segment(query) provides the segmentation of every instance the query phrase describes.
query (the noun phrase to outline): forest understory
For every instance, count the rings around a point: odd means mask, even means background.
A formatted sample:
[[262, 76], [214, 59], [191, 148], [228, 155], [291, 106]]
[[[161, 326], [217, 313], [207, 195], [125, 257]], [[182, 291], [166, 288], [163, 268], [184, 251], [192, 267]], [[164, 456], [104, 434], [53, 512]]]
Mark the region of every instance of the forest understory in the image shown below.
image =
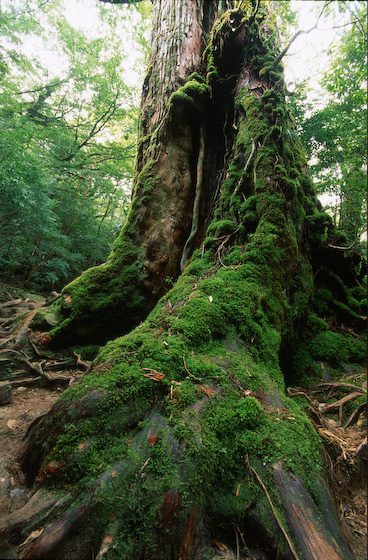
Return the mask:
[[[54, 292], [49, 298], [25, 292], [9, 285], [0, 285], [0, 438], [2, 451], [0, 461], [0, 533], [6, 533], [7, 520], [11, 520], [13, 527], [19, 521], [20, 530], [34, 517], [31, 497], [36, 495], [48, 474], [58, 474], [53, 472], [40, 473], [32, 487], [28, 486], [17, 459], [20, 447], [30, 428], [47, 413], [63, 391], [71, 385], [83, 383], [83, 376], [93, 368], [93, 348], [71, 348], [61, 351], [45, 351], [40, 343], [46, 334], [29, 329], [37, 308], [44, 308], [59, 295]], [[309, 417], [322, 440], [325, 457], [329, 465], [330, 487], [340, 520], [356, 559], [366, 560], [367, 528], [367, 467], [366, 402], [353, 407], [358, 398], [366, 394], [367, 387], [366, 372], [363, 367], [342, 365], [340, 377], [331, 379], [327, 362], [322, 368], [323, 378], [316, 378], [306, 387], [288, 387], [288, 396], [304, 400]], [[240, 548], [245, 549], [244, 535], [234, 526], [234, 547], [230, 548], [221, 541], [221, 531], [213, 542], [215, 553], [212, 560], [266, 559], [262, 552], [248, 547], [249, 555], [240, 554]], [[41, 534], [41, 528], [32, 532], [22, 543], [26, 557], [29, 544]], [[54, 320], [51, 312], [45, 317], [51, 327]], [[353, 410], [346, 419], [346, 407]], [[89, 354], [89, 359], [84, 358], [83, 352]], [[93, 559], [97, 551], [91, 551]]]

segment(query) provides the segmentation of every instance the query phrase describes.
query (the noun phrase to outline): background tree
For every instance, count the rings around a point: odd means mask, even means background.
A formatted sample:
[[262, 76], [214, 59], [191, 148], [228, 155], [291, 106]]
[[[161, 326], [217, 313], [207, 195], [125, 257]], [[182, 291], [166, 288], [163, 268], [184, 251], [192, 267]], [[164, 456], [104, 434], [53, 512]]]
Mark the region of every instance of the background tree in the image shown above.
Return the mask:
[[295, 114], [298, 121], [301, 138], [310, 160], [310, 173], [315, 183], [318, 195], [328, 194], [332, 200], [328, 205], [338, 228], [344, 235], [339, 241], [339, 245], [349, 245], [358, 240], [366, 228], [366, 161], [367, 145], [366, 122], [367, 115], [366, 104], [366, 23], [364, 19], [365, 6], [361, 3], [348, 4], [342, 2], [333, 4], [334, 8], [338, 7], [340, 11], [348, 11], [356, 21], [355, 25], [345, 28], [339, 43], [330, 49], [330, 67], [320, 79], [321, 91], [321, 108], [317, 108], [310, 103], [306, 103], [306, 96], [298, 100], [297, 96], [291, 99], [292, 106], [296, 109]]
[[[106, 264], [90, 269], [64, 289], [60, 324], [40, 339], [41, 344], [101, 340], [117, 332], [128, 334], [106, 343], [83, 383], [66, 391], [48, 414], [31, 427], [21, 455], [21, 465], [31, 485], [37, 479], [43, 486], [31, 505], [3, 525], [15, 544], [25, 539], [16, 532], [27, 516], [27, 533], [42, 527], [21, 553], [30, 558], [90, 557], [90, 545], [100, 558], [196, 559], [214, 553], [210, 542], [218, 535], [228, 543], [236, 534], [246, 549], [249, 542], [274, 558], [353, 558], [334, 512], [323, 478], [326, 473], [319, 438], [301, 406], [285, 394], [290, 380], [318, 371], [320, 361], [333, 362], [335, 367], [364, 360], [361, 258], [353, 252], [339, 252], [331, 243], [336, 233], [329, 216], [321, 211], [285, 96], [285, 88], [275, 22], [266, 2], [223, 2], [160, 0], [154, 4], [152, 55], [143, 88], [134, 189], [129, 216]], [[174, 285], [166, 294], [165, 280], [169, 275]], [[341, 317], [354, 332], [343, 331]]]
[[[27, 5], [17, 10], [10, 7], [1, 13], [3, 38], [3, 73], [0, 103], [3, 132], [3, 156], [1, 164], [1, 217], [3, 242], [0, 257], [4, 277], [8, 282], [20, 277], [23, 283], [45, 289], [60, 286], [87, 267], [106, 260], [112, 244], [125, 219], [136, 144], [137, 100], [133, 89], [124, 84], [123, 72], [126, 56], [114, 30], [135, 15], [124, 6], [113, 15], [101, 9], [99, 36], [89, 38], [69, 24], [56, 1], [37, 10]], [[22, 43], [31, 40], [37, 22], [44, 33], [40, 40], [47, 38], [48, 54], [53, 52], [54, 61], [61, 53], [64, 69], [60, 76], [50, 77], [50, 64], [23, 54]], [[13, 50], [14, 41], [18, 50]]]

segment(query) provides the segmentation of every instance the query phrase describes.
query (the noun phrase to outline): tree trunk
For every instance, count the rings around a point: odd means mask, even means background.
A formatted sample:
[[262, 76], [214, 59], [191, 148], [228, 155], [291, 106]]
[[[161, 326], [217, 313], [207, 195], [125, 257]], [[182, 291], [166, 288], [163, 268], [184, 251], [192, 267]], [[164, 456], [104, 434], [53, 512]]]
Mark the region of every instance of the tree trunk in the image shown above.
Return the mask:
[[[154, 34], [152, 58], [143, 90], [140, 138], [132, 204], [128, 220], [107, 263], [86, 272], [64, 289], [63, 322], [49, 335], [55, 343], [98, 340], [119, 332], [128, 334], [105, 344], [91, 372], [79, 386], [68, 389], [49, 413], [30, 428], [19, 459], [30, 484], [41, 485], [39, 506], [0, 526], [15, 548], [28, 535], [35, 536], [16, 552], [26, 558], [84, 559], [93, 558], [180, 560], [212, 558], [214, 542], [262, 551], [264, 558], [317, 558], [347, 559], [354, 558], [338, 523], [324, 479], [326, 473], [319, 439], [303, 410], [285, 394], [285, 380], [279, 363], [292, 364], [287, 345], [297, 337], [305, 341], [313, 315], [315, 340], [329, 327], [311, 311], [316, 278], [325, 279], [331, 267], [344, 276], [344, 283], [354, 287], [357, 262], [345, 254], [335, 259], [334, 249], [327, 246], [332, 222], [320, 210], [307, 171], [305, 158], [286, 103], [273, 22], [265, 4], [256, 2], [222, 12], [224, 2], [161, 0], [154, 3]], [[318, 351], [309, 346], [307, 366], [316, 365]], [[167, 276], [175, 285], [168, 291], [164, 284]]]
[[195, 247], [201, 243], [214, 208], [214, 197], [218, 190], [233, 137], [233, 93], [224, 104], [226, 94], [234, 85], [233, 79], [224, 89], [218, 104], [210, 101], [210, 89], [205, 82], [206, 66], [202, 58], [205, 42], [221, 6], [226, 7], [230, 2], [212, 2], [192, 0], [185, 2], [169, 2], [163, 0], [154, 3], [152, 54], [143, 88], [137, 158], [131, 208], [127, 221], [106, 264], [87, 271], [65, 288], [60, 311], [64, 319], [52, 334], [53, 345], [64, 345], [79, 340], [83, 342], [105, 342], [113, 336], [127, 332], [144, 318], [179, 275], [184, 263]]

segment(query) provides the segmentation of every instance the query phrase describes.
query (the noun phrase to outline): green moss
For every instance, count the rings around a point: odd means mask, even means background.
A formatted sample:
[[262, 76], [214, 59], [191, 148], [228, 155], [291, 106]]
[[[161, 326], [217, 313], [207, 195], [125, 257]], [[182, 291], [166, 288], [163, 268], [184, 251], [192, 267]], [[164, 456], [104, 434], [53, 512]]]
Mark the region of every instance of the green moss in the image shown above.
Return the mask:
[[357, 362], [365, 360], [366, 352], [366, 346], [364, 342], [355, 339], [349, 336], [345, 337], [334, 332], [330, 331], [325, 331], [319, 333], [309, 344], [309, 350], [314, 359], [328, 362], [332, 364], [340, 364], [344, 362]]
[[221, 435], [226, 434], [233, 434], [240, 430], [251, 430], [259, 427], [262, 422], [261, 405], [256, 399], [249, 397], [239, 400], [239, 397], [231, 396], [229, 399], [222, 397], [218, 404], [213, 403], [213, 413], [209, 412], [209, 420], [217, 433]]
[[322, 378], [322, 371], [321, 364], [316, 362], [305, 343], [302, 342], [294, 337], [284, 339], [280, 354], [280, 363], [285, 379], [286, 386], [302, 386], [307, 387], [317, 378]]
[[253, 233], [256, 231], [258, 223], [258, 217], [256, 213], [254, 212], [247, 212], [243, 217], [242, 221], [247, 233]]
[[208, 235], [214, 235], [215, 237], [219, 237], [230, 234], [234, 232], [236, 226], [235, 225], [232, 220], [224, 220], [216, 221], [214, 220], [209, 226], [207, 231]]
[[206, 84], [206, 82], [205, 78], [198, 74], [199, 73], [195, 73], [197, 72], [193, 73], [189, 76], [187, 81], [189, 82], [192, 81], [196, 81], [199, 83]]
[[100, 349], [100, 346], [96, 345], [85, 345], [83, 346], [75, 346], [71, 348], [72, 351], [80, 355], [82, 360], [94, 360], [96, 357]]
[[56, 326], [58, 322], [58, 318], [57, 311], [59, 306], [49, 306], [51, 307], [41, 308], [37, 310], [35, 315], [30, 324], [30, 327], [35, 330], [48, 331], [52, 328]]
[[157, 174], [155, 168], [156, 162], [153, 160], [147, 162], [138, 176], [135, 185], [135, 192], [139, 197], [141, 203], [148, 202], [151, 198], [157, 186]]
[[322, 315], [327, 312], [329, 305], [333, 298], [331, 291], [325, 288], [319, 288], [314, 291], [313, 298], [313, 307], [318, 314]]
[[328, 330], [328, 324], [322, 319], [317, 316], [317, 315], [310, 313], [307, 317], [306, 324], [306, 328], [308, 332], [308, 334], [312, 336], [313, 335], [321, 331], [325, 331]]
[[[285, 397], [285, 381], [309, 379], [320, 371], [316, 360], [360, 359], [362, 346], [351, 338], [343, 338], [328, 330], [328, 324], [309, 309], [313, 287], [313, 270], [302, 246], [298, 246], [296, 225], [302, 225], [303, 213], [308, 208], [307, 226], [316, 229], [320, 239], [328, 225], [325, 216], [316, 214], [313, 199], [304, 200], [305, 210], [300, 209], [303, 191], [312, 190], [309, 179], [299, 171], [305, 163], [281, 92], [267, 89], [260, 100], [248, 89], [243, 87], [236, 98], [234, 145], [228, 176], [221, 186], [220, 202], [204, 243], [205, 251], [197, 248], [183, 274], [140, 325], [123, 337], [113, 340], [100, 350], [95, 368], [80, 385], [63, 393], [56, 442], [46, 439], [42, 443], [51, 453], [46, 458], [65, 462], [64, 478], [82, 488], [106, 469], [121, 465], [116, 481], [101, 501], [101, 516], [115, 513], [123, 522], [117, 541], [116, 558], [148, 557], [156, 538], [154, 531], [162, 506], [162, 498], [171, 487], [181, 495], [182, 513], [177, 513], [180, 528], [184, 527], [193, 503], [228, 521], [243, 519], [246, 511], [257, 503], [267, 517], [269, 506], [249, 471], [247, 459], [260, 471], [282, 518], [279, 498], [274, 487], [273, 466], [281, 460], [285, 468], [299, 475], [310, 489], [312, 477], [322, 469], [319, 438], [299, 405]], [[109, 262], [66, 289], [76, 301], [70, 312], [70, 321], [86, 311], [95, 318], [107, 308], [123, 308], [128, 313], [132, 300], [138, 305], [142, 294], [135, 288], [144, 278], [133, 234], [134, 209], [124, 238], [119, 238]], [[170, 107], [197, 112], [207, 103], [209, 89], [200, 75], [191, 75], [187, 83], [171, 96]], [[212, 33], [207, 55], [208, 80], [213, 84], [223, 69], [217, 67], [216, 40], [235, 12], [225, 14]], [[153, 159], [142, 171], [137, 182], [143, 196], [153, 197], [156, 185], [155, 166]], [[258, 70], [266, 66], [270, 83], [280, 77], [273, 66], [275, 58], [263, 44], [259, 57], [251, 60]], [[327, 311], [334, 296], [320, 289], [312, 304], [317, 314]], [[308, 339], [288, 337], [296, 321], [310, 334]], [[249, 47], [260, 40], [256, 22], [248, 31]], [[349, 294], [354, 307], [361, 299], [356, 291]], [[134, 543], [128, 542], [132, 527], [139, 532]], [[114, 279], [116, 270], [123, 270], [123, 279]], [[151, 435], [158, 436], [155, 444], [150, 446]], [[139, 191], [135, 200], [139, 208]]]
[[196, 110], [199, 110], [203, 108], [203, 104], [207, 102], [209, 90], [207, 85], [201, 80], [198, 81], [197, 78], [192, 75], [184, 85], [171, 95], [169, 103], [169, 107], [173, 108], [177, 106], [186, 106]]

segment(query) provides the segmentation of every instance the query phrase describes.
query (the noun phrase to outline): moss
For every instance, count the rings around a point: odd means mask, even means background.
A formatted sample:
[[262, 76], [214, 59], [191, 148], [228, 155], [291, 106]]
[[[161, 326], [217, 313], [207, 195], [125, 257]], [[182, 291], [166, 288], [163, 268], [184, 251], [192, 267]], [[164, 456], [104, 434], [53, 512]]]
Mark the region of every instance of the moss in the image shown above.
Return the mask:
[[52, 306], [45, 308], [41, 308], [37, 310], [35, 315], [30, 324], [30, 327], [35, 330], [48, 331], [57, 325], [58, 321], [58, 316], [57, 314], [58, 306]]
[[328, 324], [324, 320], [320, 318], [316, 315], [312, 313], [310, 313], [307, 317], [306, 324], [306, 328], [308, 332], [308, 334], [312, 336], [321, 331], [325, 331], [328, 330]]
[[306, 194], [310, 194], [314, 192], [314, 187], [312, 179], [307, 175], [304, 173], [302, 173], [301, 176], [301, 184]]
[[169, 107], [173, 108], [177, 106], [188, 106], [195, 110], [200, 110], [203, 108], [203, 104], [207, 102], [209, 90], [207, 85], [202, 80], [198, 81], [197, 78], [192, 76], [192, 80], [190, 77], [187, 82], [175, 92], [171, 96], [169, 102]]
[[[354, 321], [355, 318], [359, 323], [363, 318], [351, 308], [352, 302], [350, 301], [348, 306], [340, 301], [334, 299], [332, 303], [337, 313], [339, 320], [348, 321]], [[358, 304], [358, 305], [360, 309], [360, 305]]]
[[308, 387], [317, 378], [322, 378], [322, 371], [321, 364], [316, 362], [312, 356], [308, 347], [302, 342], [294, 337], [284, 339], [280, 354], [280, 363], [285, 379], [286, 386], [300, 386]]
[[319, 288], [314, 291], [313, 297], [313, 307], [318, 314], [322, 315], [327, 312], [329, 305], [333, 298], [331, 291], [325, 288]]
[[243, 216], [242, 221], [245, 228], [248, 233], [253, 233], [256, 231], [258, 223], [258, 217], [256, 213], [254, 212], [248, 212]]
[[[101, 470], [119, 465], [119, 474], [101, 503], [101, 516], [116, 513], [124, 522], [118, 540], [116, 558], [148, 557], [156, 538], [154, 532], [166, 492], [171, 488], [180, 493], [184, 511], [177, 514], [182, 529], [192, 505], [209, 508], [210, 513], [232, 522], [258, 503], [267, 518], [268, 504], [260, 495], [259, 485], [252, 482], [246, 458], [260, 469], [278, 509], [281, 503], [274, 487], [273, 466], [280, 461], [310, 488], [312, 477], [322, 469], [319, 439], [301, 408], [284, 395], [285, 382], [310, 378], [318, 372], [317, 360], [361, 359], [361, 345], [351, 338], [343, 338], [328, 330], [328, 324], [317, 315], [328, 310], [333, 295], [319, 290], [309, 310], [313, 288], [313, 271], [303, 247], [298, 244], [295, 224], [302, 224], [301, 190], [313, 189], [300, 170], [304, 162], [300, 147], [292, 133], [292, 126], [281, 91], [267, 89], [260, 100], [246, 88], [242, 88], [236, 99], [234, 147], [228, 176], [221, 186], [220, 201], [204, 242], [205, 252], [197, 248], [183, 274], [140, 325], [126, 335], [108, 343], [100, 352], [93, 371], [80, 385], [65, 392], [62, 397], [56, 445], [50, 438], [47, 458], [65, 462], [64, 478], [82, 486], [101, 476]], [[105, 268], [86, 273], [84, 286], [78, 281], [66, 291], [79, 300], [69, 313], [72, 320], [91, 306], [96, 316], [110, 306], [128, 311], [133, 298], [137, 306], [142, 295], [135, 287], [144, 277], [131, 231], [127, 239], [120, 238]], [[171, 98], [171, 109], [184, 106], [192, 116], [207, 103], [209, 89], [199, 75], [193, 75]], [[238, 11], [226, 13], [212, 33], [207, 55], [207, 77], [212, 86], [223, 70], [217, 67], [216, 47], [221, 30]], [[155, 196], [155, 165], [153, 159], [142, 171], [138, 182], [144, 196]], [[264, 45], [252, 62], [258, 69], [266, 66], [270, 83], [280, 77], [273, 67], [275, 58]], [[316, 213], [312, 197], [304, 203], [309, 212], [306, 225], [317, 230], [320, 240], [328, 224], [325, 217]], [[294, 321], [304, 325], [310, 338], [289, 337]], [[251, 31], [245, 28], [249, 40], [260, 41], [256, 23]], [[134, 545], [128, 542], [131, 527], [140, 529]], [[124, 280], [112, 280], [116, 267], [124, 269]], [[361, 301], [358, 292], [350, 292], [351, 304]], [[155, 444], [150, 446], [151, 435], [158, 436]], [[91, 292], [85, 287], [95, 283]]]
[[233, 246], [231, 249], [229, 254], [223, 258], [223, 261], [226, 266], [232, 266], [237, 265], [242, 262], [245, 257], [245, 255], [242, 247], [237, 246]]
[[139, 174], [135, 184], [135, 192], [139, 197], [140, 203], [144, 203], [148, 202], [151, 198], [153, 194], [158, 183], [157, 174], [155, 168], [156, 162], [153, 160], [147, 162]]
[[240, 400], [232, 394], [228, 400], [223, 394], [221, 400], [217, 403], [213, 403], [213, 413], [209, 412], [209, 419], [215, 431], [220, 435], [226, 435], [233, 434], [238, 431], [247, 430], [252, 430], [260, 427], [262, 422], [261, 405], [256, 399], [249, 397]]
[[349, 336], [345, 337], [332, 331], [325, 331], [320, 333], [308, 344], [309, 350], [314, 359], [328, 362], [334, 365], [343, 363], [344, 362], [358, 362], [365, 360], [366, 352], [366, 346], [364, 342], [355, 339]]
[[82, 346], [75, 346], [71, 348], [72, 351], [80, 355], [82, 360], [89, 360], [91, 361], [95, 359], [100, 349], [100, 346], [96, 345], [86, 345]]
[[209, 226], [207, 231], [208, 235], [213, 235], [217, 237], [219, 237], [230, 234], [234, 232], [236, 226], [235, 225], [231, 220], [224, 220], [216, 221], [214, 220]]
[[206, 84], [206, 82], [205, 78], [198, 74], [199, 73], [195, 73], [197, 72], [193, 73], [189, 76], [187, 81], [189, 82], [192, 81], [196, 81], [199, 83]]

